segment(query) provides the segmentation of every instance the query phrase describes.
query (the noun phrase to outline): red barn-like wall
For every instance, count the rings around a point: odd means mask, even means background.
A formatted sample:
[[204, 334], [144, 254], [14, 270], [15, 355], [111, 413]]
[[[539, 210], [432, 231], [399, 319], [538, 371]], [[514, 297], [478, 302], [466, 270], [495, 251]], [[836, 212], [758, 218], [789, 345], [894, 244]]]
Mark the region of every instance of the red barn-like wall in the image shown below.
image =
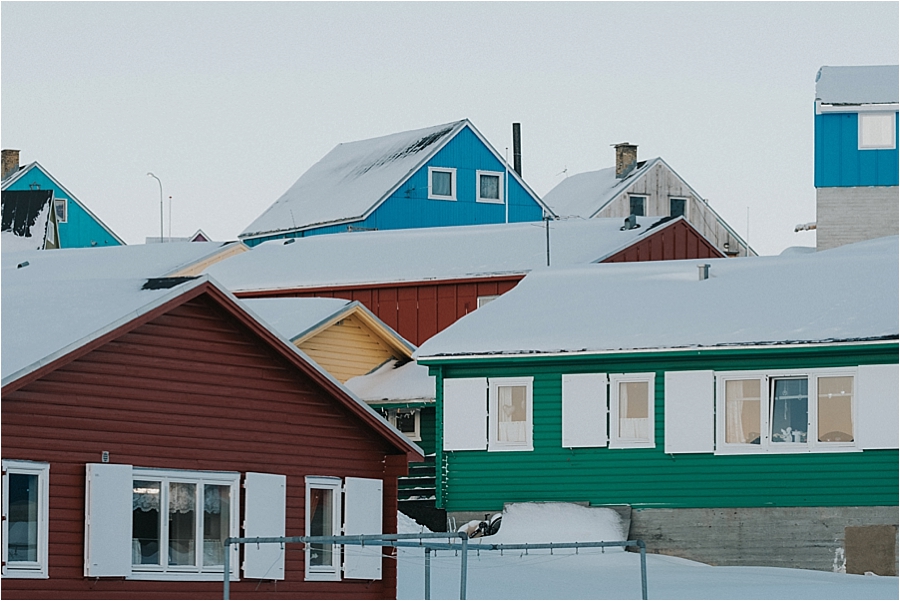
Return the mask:
[[[396, 533], [397, 476], [407, 473], [407, 451], [391, 442], [341, 402], [317, 378], [301, 370], [259, 337], [251, 327], [204, 294], [161, 312], [131, 330], [109, 334], [100, 345], [72, 361], [12, 383], [3, 389], [2, 452], [5, 459], [49, 462], [49, 579], [3, 579], [3, 598], [92, 599], [163, 598], [222, 598], [222, 582], [174, 582], [84, 578], [85, 506], [85, 464], [100, 462], [102, 451], [110, 452], [110, 462], [149, 468], [273, 473], [286, 475], [286, 536], [305, 536], [305, 475], [383, 479], [383, 533]], [[304, 582], [304, 553], [302, 545], [285, 546], [285, 581], [242, 580], [231, 585], [232, 598], [396, 598], [396, 561], [382, 560], [382, 581]]]

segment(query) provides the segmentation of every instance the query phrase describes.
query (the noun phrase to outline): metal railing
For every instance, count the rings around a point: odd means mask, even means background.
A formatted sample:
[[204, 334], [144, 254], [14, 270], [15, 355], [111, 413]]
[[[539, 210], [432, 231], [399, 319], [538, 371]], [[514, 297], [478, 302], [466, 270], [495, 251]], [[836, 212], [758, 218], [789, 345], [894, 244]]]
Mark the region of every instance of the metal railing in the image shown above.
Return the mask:
[[[468, 536], [462, 532], [446, 532], [441, 533], [352, 535], [347, 536], [281, 537], [231, 538], [225, 539], [224, 578], [223, 599], [230, 599], [230, 559], [229, 546], [236, 544], [263, 544], [267, 543], [280, 544], [303, 543], [366, 545], [385, 547], [425, 548], [425, 581], [424, 600], [431, 600], [431, 555], [433, 551], [444, 550], [460, 551], [460, 588], [459, 599], [465, 600], [467, 591], [468, 552], [474, 549], [483, 551], [525, 550], [526, 554], [530, 550], [572, 549], [638, 546], [640, 556], [641, 584], [642, 600], [648, 600], [646, 556], [646, 546], [643, 540], [549, 543], [493, 544], [482, 544], [483, 539], [477, 539], [480, 544], [470, 545]], [[437, 539], [461, 539], [459, 543], [441, 543]]]

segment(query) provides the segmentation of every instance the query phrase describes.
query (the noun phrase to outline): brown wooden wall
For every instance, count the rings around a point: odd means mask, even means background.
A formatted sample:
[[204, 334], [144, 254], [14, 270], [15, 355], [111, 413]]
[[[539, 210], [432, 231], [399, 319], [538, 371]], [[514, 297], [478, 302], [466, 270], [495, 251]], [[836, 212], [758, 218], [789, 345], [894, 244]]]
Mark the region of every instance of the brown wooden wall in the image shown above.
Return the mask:
[[512, 289], [525, 275], [499, 277], [433, 282], [423, 282], [361, 286], [325, 287], [284, 290], [241, 292], [236, 295], [245, 298], [283, 297], [331, 297], [359, 301], [404, 338], [417, 346], [468, 313], [477, 309], [477, 297], [502, 294]]
[[601, 261], [603, 263], [670, 260], [716, 258], [723, 258], [723, 254], [692, 227], [682, 220], [673, 223], [646, 237], [623, 250]]
[[[3, 598], [104, 599], [145, 598], [222, 598], [222, 582], [157, 582], [83, 578], [85, 463], [100, 461], [102, 451], [110, 451], [110, 462], [151, 468], [275, 473], [287, 475], [286, 536], [304, 536], [305, 475], [384, 478], [384, 532], [396, 532], [397, 475], [405, 473], [407, 459], [388, 443], [258, 338], [206, 296], [200, 296], [3, 397], [2, 448], [3, 458], [50, 462], [49, 580], [3, 579]], [[277, 582], [242, 581], [232, 584], [232, 598], [396, 598], [396, 561], [384, 560], [382, 581], [304, 582], [304, 553], [301, 545], [286, 545], [286, 580]]]

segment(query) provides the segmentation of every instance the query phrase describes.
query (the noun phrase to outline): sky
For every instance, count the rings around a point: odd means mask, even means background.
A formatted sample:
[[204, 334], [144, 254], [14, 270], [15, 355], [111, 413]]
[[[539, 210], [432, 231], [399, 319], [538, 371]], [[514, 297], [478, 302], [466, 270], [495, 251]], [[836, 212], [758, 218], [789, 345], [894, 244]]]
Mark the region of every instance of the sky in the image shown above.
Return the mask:
[[511, 144], [511, 123], [521, 123], [523, 178], [541, 196], [568, 175], [613, 166], [615, 142], [637, 143], [639, 160], [661, 157], [761, 254], [777, 254], [789, 246], [815, 246], [815, 232], [794, 233], [794, 225], [815, 221], [813, 126], [816, 73], [821, 66], [898, 64], [898, 2], [700, 2], [529, 2], [467, 3], [157, 2], [3, 2], [0, 6], [0, 146], [21, 150], [21, 164], [38, 161], [128, 244], [141, 243], [160, 232], [160, 188], [150, 171], [162, 182], [165, 235], [188, 236], [200, 228], [216, 240], [233, 240], [317, 161], [339, 144], [468, 118], [502, 155]]

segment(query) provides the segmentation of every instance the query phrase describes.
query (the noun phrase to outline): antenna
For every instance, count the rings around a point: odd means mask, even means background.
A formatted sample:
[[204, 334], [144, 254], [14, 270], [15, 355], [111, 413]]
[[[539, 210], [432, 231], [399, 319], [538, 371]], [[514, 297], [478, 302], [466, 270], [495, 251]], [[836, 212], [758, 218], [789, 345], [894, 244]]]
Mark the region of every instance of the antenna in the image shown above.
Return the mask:
[[560, 172], [555, 175], [557, 176], [561, 174], [565, 176], [567, 179], [567, 170], [568, 170], [566, 166], [564, 166], [564, 169]]

